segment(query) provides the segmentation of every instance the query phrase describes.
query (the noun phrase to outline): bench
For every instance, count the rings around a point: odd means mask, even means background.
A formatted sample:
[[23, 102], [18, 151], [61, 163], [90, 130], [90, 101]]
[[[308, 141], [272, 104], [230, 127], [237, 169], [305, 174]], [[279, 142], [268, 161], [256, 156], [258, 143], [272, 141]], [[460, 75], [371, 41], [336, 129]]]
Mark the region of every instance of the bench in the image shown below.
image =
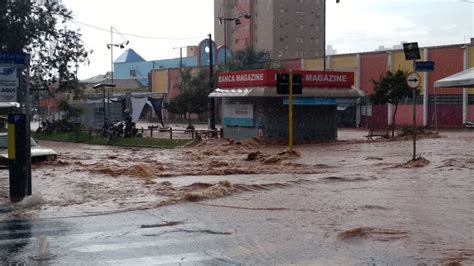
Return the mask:
[[378, 137], [387, 138], [389, 137], [389, 129], [387, 128], [369, 128], [369, 132], [368, 135], [364, 136], [368, 139], [366, 140], [373, 140], [374, 137]]

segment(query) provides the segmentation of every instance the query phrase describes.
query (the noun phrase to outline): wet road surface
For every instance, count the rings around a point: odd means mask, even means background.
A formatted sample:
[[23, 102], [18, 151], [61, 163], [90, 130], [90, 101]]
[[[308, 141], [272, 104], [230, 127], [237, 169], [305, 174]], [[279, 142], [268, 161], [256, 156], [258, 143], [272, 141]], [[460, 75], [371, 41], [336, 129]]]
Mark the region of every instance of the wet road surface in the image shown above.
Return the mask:
[[[419, 165], [405, 164], [411, 157], [411, 140], [360, 142], [358, 132], [347, 131], [338, 135], [348, 134], [347, 142], [296, 146], [299, 156], [282, 153], [283, 146], [267, 146], [250, 143], [239, 144], [224, 142], [202, 144], [176, 151], [126, 149], [51, 143], [61, 154], [59, 163], [34, 168], [36, 191], [42, 191], [37, 204], [12, 206], [4, 202], [3, 209], [14, 208], [7, 212], [0, 212], [0, 257], [2, 261], [57, 264], [77, 262], [105, 264], [157, 264], [162, 263], [219, 264], [248, 264], [305, 263], [325, 265], [406, 265], [431, 264], [474, 265], [474, 187], [473, 174], [474, 165], [473, 132], [446, 132], [439, 138], [420, 139], [418, 149], [426, 160]], [[248, 161], [250, 152], [256, 157]]]

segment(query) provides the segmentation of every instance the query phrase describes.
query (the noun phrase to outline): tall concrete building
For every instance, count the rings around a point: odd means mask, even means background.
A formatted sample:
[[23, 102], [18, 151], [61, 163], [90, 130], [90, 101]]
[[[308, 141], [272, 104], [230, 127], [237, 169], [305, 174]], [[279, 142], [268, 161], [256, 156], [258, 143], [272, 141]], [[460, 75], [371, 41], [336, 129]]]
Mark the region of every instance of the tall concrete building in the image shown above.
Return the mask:
[[320, 56], [324, 56], [325, 37], [324, 20], [325, 22], [324, 0], [214, 0], [215, 24], [215, 39], [218, 45], [223, 45], [235, 52], [244, 48], [248, 45], [252, 45], [258, 50], [266, 50], [270, 52], [273, 59], [303, 58]]

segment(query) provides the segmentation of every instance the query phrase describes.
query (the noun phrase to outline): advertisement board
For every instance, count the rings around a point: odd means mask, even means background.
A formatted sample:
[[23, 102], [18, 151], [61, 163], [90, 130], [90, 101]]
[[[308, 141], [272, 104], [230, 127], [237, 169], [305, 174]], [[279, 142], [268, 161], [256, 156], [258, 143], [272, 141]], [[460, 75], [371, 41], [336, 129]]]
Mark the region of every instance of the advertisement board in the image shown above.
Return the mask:
[[[224, 89], [227, 88], [244, 88], [270, 86], [276, 87], [277, 83], [277, 74], [288, 74], [288, 71], [268, 70], [253, 70], [247, 71], [224, 72], [219, 74], [218, 79], [218, 88]], [[312, 88], [316, 89], [320, 88], [324, 89], [328, 88], [332, 88], [336, 89], [341, 88], [351, 88], [354, 84], [354, 72], [328, 71], [293, 71], [293, 75], [301, 75], [303, 88]]]
[[253, 104], [228, 104], [223, 106], [224, 125], [229, 126], [233, 126], [252, 127], [254, 126], [253, 117], [254, 117], [253, 112]]
[[16, 67], [12, 66], [13, 67], [1, 67], [0, 65], [0, 102], [15, 102], [17, 97], [18, 78], [17, 76]]

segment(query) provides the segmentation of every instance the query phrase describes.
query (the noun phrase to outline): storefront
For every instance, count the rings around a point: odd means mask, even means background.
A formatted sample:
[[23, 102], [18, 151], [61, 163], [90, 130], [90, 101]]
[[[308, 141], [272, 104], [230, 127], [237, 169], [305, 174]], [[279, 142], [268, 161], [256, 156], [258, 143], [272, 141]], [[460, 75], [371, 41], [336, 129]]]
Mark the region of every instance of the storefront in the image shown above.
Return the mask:
[[[255, 70], [251, 71], [224, 72], [218, 75], [218, 88], [208, 96], [221, 99], [222, 126], [224, 131], [224, 137], [239, 140], [258, 137], [271, 141], [287, 140], [288, 136], [288, 95], [277, 94], [276, 82], [277, 73], [289, 73], [284, 71], [270, 70]], [[302, 74], [302, 95], [294, 95], [294, 142], [299, 143], [323, 141], [332, 141], [337, 139], [337, 109], [336, 98], [356, 98], [364, 96], [363, 92], [353, 87], [355, 75], [351, 72], [319, 71], [294, 71], [293, 74]]]

